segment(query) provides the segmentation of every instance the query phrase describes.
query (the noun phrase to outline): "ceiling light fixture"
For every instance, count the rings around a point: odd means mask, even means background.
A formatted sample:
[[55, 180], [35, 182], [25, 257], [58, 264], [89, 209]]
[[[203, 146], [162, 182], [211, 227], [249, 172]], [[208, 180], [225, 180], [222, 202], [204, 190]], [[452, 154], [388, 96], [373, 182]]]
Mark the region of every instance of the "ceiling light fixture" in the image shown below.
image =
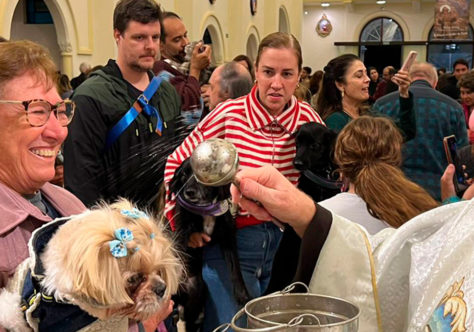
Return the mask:
[[381, 5], [382, 5], [386, 4], [386, 0], [377, 0], [376, 3], [376, 4]]
[[324, 7], [328, 7], [331, 5], [327, 2], [324, 2], [320, 4], [322, 5], [320, 6]]

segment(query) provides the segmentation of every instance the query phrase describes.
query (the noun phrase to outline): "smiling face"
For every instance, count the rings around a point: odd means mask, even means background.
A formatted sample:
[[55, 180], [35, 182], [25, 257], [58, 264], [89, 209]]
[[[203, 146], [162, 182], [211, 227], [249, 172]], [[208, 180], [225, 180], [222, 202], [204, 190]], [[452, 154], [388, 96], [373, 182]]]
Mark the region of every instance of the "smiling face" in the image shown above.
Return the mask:
[[342, 83], [336, 82], [336, 86], [340, 91], [344, 90], [344, 95], [343, 99], [347, 100], [351, 100], [358, 103], [366, 101], [369, 97], [369, 93], [368, 89], [370, 81], [369, 77], [368, 77], [365, 65], [359, 60], [355, 60], [348, 68], [344, 77], [344, 82]]
[[265, 48], [261, 53], [256, 70], [256, 77], [258, 89], [258, 96], [260, 101], [270, 114], [275, 116], [279, 114], [284, 110], [285, 106], [290, 100], [294, 92], [299, 81], [300, 72], [298, 66], [298, 59], [294, 50], [289, 48]]
[[159, 21], [144, 24], [134, 21], [130, 21], [126, 29], [122, 34], [116, 29], [114, 32], [114, 36], [117, 42], [118, 52], [117, 63], [122, 66], [125, 66], [137, 72], [144, 72], [151, 70], [159, 52], [160, 40], [160, 34], [161, 30]]
[[[55, 115], [51, 114], [46, 124], [40, 127], [31, 127], [27, 120], [23, 105], [13, 104], [0, 104], [0, 156], [0, 181], [20, 194], [31, 194], [38, 190], [44, 183], [52, 179], [55, 174], [55, 158], [67, 134], [67, 128], [60, 125]], [[34, 99], [43, 99], [52, 104], [58, 103], [61, 99], [55, 87], [47, 88], [47, 84], [43, 81], [37, 82], [30, 72], [7, 82], [0, 98], [6, 100], [28, 101]]]
[[473, 106], [474, 106], [474, 92], [467, 88], [461, 87], [460, 90], [460, 95], [463, 103], [470, 107]]

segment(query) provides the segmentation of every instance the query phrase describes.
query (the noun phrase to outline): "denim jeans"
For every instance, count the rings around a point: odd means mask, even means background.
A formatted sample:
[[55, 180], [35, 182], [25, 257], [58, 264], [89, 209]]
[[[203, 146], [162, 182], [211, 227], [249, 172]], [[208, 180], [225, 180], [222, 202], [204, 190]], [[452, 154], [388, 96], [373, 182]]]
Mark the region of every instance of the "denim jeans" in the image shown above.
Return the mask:
[[[255, 298], [261, 296], [266, 289], [270, 280], [270, 276], [272, 268], [273, 259], [282, 235], [281, 231], [272, 222], [267, 222], [261, 224], [242, 228], [237, 231], [237, 244], [239, 260], [243, 278], [251, 298]], [[203, 262], [202, 275], [208, 289], [205, 308], [205, 314], [203, 328], [204, 332], [211, 331], [221, 324], [230, 322], [232, 318], [240, 308], [234, 299], [229, 273], [220, 248], [219, 244], [215, 244], [204, 247], [203, 254]]]

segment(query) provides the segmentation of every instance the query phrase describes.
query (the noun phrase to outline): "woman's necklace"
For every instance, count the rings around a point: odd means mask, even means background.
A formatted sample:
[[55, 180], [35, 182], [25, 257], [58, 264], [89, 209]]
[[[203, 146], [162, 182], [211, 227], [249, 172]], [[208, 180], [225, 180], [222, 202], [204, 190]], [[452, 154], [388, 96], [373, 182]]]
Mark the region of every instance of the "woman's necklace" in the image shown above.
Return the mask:
[[341, 110], [346, 114], [352, 119], [354, 119], [358, 117], [360, 115], [358, 114], [354, 115], [343, 109]]

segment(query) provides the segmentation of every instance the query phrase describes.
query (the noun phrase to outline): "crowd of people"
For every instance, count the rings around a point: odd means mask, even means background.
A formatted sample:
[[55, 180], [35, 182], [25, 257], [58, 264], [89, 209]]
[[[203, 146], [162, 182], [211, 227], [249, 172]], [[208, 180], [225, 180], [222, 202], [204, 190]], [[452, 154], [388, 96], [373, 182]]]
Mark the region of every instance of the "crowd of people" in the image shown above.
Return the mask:
[[[80, 75], [72, 79], [58, 72], [46, 49], [32, 41], [4, 41], [0, 43], [0, 207], [0, 331], [13, 328], [2, 308], [2, 294], [15, 289], [24, 294], [24, 286], [10, 285], [15, 272], [31, 252], [28, 242], [35, 231], [57, 218], [79, 214], [102, 202], [111, 203], [124, 196], [143, 210], [162, 217], [164, 227], [179, 235], [175, 220], [176, 197], [169, 192], [169, 184], [177, 170], [201, 142], [217, 137], [233, 143], [239, 154], [239, 188], [231, 186], [235, 217], [237, 252], [244, 282], [251, 298], [263, 296], [272, 278], [273, 262], [283, 233], [272, 221], [276, 219], [290, 225], [302, 239], [298, 268], [294, 280], [308, 284], [312, 292], [345, 298], [361, 307], [360, 331], [417, 331], [427, 328], [434, 332], [441, 319], [437, 312], [441, 306], [461, 332], [474, 327], [473, 314], [467, 314], [474, 306], [474, 257], [472, 253], [474, 178], [474, 72], [469, 72], [469, 63], [461, 58], [454, 63], [452, 72], [439, 75], [434, 65], [419, 61], [405, 71], [386, 66], [380, 79], [377, 67], [367, 67], [355, 54], [341, 54], [316, 71], [304, 66], [301, 47], [294, 35], [280, 32], [270, 33], [260, 41], [254, 64], [247, 55], [236, 55], [231, 62], [212, 67], [212, 46], [189, 40], [186, 26], [177, 13], [161, 11], [159, 4], [149, 0], [119, 0], [113, 14], [113, 36], [117, 45], [117, 58], [91, 69], [87, 63], [80, 64]], [[295, 136], [302, 124], [321, 123], [337, 134], [333, 155], [342, 188], [339, 194], [317, 203], [297, 188], [300, 172], [292, 163], [297, 150]], [[233, 297], [232, 280], [221, 249], [206, 232], [196, 232], [187, 239], [191, 248], [202, 248], [201, 275], [207, 290], [197, 331], [210, 331], [231, 320], [241, 306]], [[130, 313], [129, 331], [176, 331], [177, 306], [168, 298], [153, 317], [136, 323]], [[445, 155], [443, 139], [454, 134], [458, 150], [452, 166]], [[64, 322], [64, 332], [86, 328], [90, 322], [75, 318]], [[463, 192], [453, 182], [460, 165], [464, 165]], [[446, 297], [456, 296], [460, 309], [456, 313], [448, 311]], [[27, 321], [37, 327], [43, 316], [38, 312]], [[39, 281], [33, 283], [37, 293], [44, 292]], [[167, 194], [159, 196], [160, 185]], [[318, 150], [318, 141], [310, 148]], [[33, 276], [42, 280], [35, 269]]]

